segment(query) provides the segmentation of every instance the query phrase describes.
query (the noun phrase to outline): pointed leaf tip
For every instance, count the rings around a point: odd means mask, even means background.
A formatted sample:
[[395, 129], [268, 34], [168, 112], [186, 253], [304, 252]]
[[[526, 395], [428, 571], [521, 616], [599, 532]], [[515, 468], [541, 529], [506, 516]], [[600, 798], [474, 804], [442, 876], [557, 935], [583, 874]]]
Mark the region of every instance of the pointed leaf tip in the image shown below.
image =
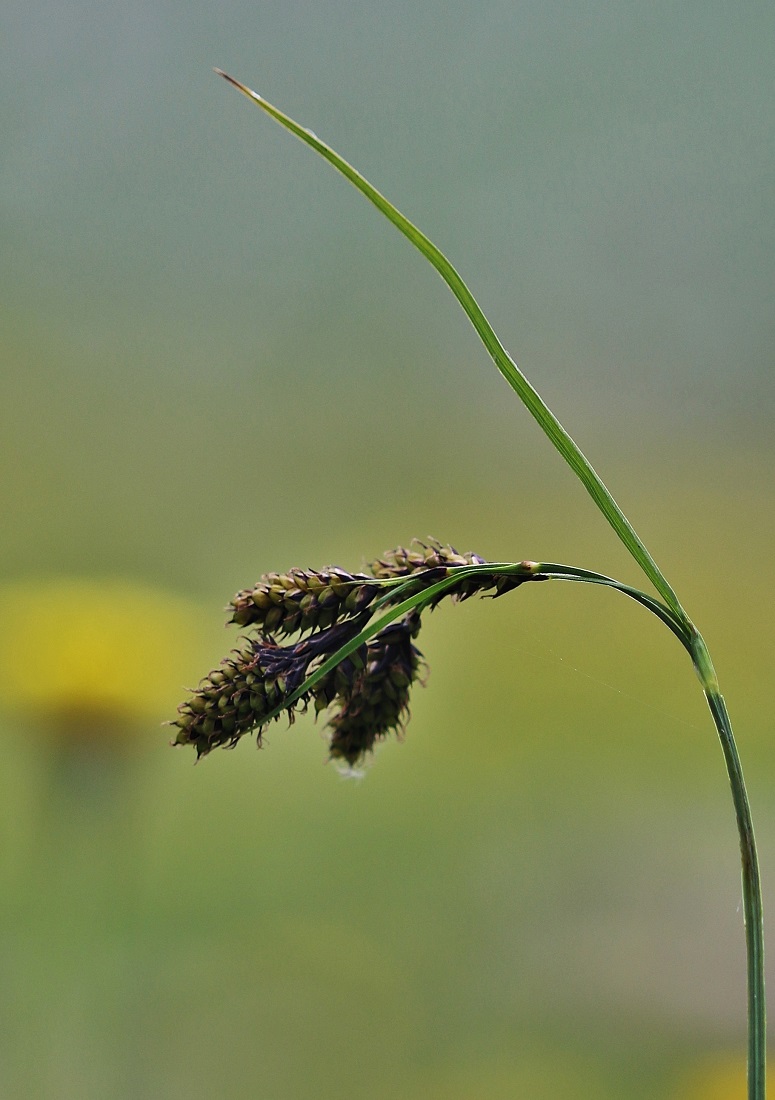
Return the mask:
[[222, 77], [245, 95], [257, 101], [261, 101], [262, 97], [235, 78], [232, 77], [224, 71], [214, 66], [213, 71]]

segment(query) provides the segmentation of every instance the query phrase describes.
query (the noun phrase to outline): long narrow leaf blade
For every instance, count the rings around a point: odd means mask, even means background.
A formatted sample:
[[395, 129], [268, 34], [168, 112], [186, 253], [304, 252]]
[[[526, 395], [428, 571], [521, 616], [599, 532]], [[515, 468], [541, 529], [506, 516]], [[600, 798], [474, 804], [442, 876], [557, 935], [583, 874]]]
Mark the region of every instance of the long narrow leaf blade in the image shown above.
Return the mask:
[[667, 604], [683, 622], [691, 624], [674, 591], [595, 469], [507, 352], [468, 287], [452, 264], [430, 239], [408, 219], [362, 175], [333, 149], [257, 93], [219, 69], [214, 71], [223, 77], [280, 124], [312, 148], [356, 187], [423, 254], [439, 273], [464, 310], [497, 368], [585, 487], [617, 535]]

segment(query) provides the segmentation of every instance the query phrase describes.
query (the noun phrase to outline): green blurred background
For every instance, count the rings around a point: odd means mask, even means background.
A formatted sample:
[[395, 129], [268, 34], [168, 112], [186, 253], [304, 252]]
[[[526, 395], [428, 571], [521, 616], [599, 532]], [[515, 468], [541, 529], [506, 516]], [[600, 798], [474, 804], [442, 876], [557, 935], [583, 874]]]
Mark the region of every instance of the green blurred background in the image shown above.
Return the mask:
[[771, 702], [774, 502], [772, 493], [775, 11], [770, 3], [461, 2], [116, 3], [15, 1], [2, 12], [2, 280], [0, 768], [0, 1095], [15, 1098], [193, 1098], [470, 1100], [533, 1097], [735, 1100], [744, 1096], [745, 994], [737, 842], [722, 759], [691, 668], [667, 630], [609, 592], [547, 585], [433, 614], [420, 641], [433, 673], [416, 697], [405, 743], [383, 745], [363, 781], [342, 782], [311, 719], [275, 728], [259, 756], [248, 741], [195, 767], [158, 726], [231, 643], [220, 609], [235, 590], [290, 564], [359, 566], [386, 548], [428, 534], [498, 560], [564, 560], [638, 582], [638, 573], [579, 487], [502, 382], [437, 277], [358, 195], [209, 71], [221, 65], [334, 144], [429, 233], [460, 267], [510, 350], [603, 474], [708, 638], [737, 727], [760, 841], [767, 903], [773, 881], [775, 751]]

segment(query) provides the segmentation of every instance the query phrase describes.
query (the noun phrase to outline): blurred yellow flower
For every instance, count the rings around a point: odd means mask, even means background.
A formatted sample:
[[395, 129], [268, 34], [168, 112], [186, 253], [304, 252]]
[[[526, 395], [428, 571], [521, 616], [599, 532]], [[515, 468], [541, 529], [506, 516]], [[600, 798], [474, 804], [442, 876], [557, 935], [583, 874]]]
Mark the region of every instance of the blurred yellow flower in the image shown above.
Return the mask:
[[613, 1094], [601, 1069], [593, 1061], [576, 1057], [560, 1050], [542, 1050], [522, 1053], [516, 1060], [491, 1064], [463, 1063], [453, 1068], [442, 1069], [438, 1077], [429, 1076], [418, 1091], [409, 1095], [417, 1100], [513, 1100], [516, 1096], [536, 1100], [608, 1100]]
[[682, 1078], [677, 1089], [671, 1095], [674, 1100], [747, 1100], [747, 1074], [745, 1060], [738, 1058], [719, 1058], [704, 1062], [686, 1073]]
[[0, 587], [0, 704], [2, 708], [63, 734], [89, 736], [89, 730], [111, 733], [145, 722], [156, 726], [173, 710], [182, 685], [195, 679], [202, 658], [201, 619], [194, 604], [159, 590], [129, 582], [63, 579], [13, 583]]

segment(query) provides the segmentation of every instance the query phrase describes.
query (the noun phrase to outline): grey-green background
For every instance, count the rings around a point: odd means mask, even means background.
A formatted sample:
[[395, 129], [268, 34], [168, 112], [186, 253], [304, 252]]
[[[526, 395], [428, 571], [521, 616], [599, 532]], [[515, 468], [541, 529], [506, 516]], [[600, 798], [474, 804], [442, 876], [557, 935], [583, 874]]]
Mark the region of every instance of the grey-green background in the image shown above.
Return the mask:
[[[561, 3], [91, 3], [10, 3], [2, 14], [0, 205], [3, 239], [0, 582], [36, 584], [43, 598], [69, 579], [139, 581], [196, 609], [191, 683], [228, 648], [220, 608], [236, 589], [289, 564], [358, 566], [389, 546], [430, 534], [498, 560], [565, 560], [636, 581], [637, 573], [584, 494], [502, 382], [437, 277], [349, 186], [211, 73], [213, 64], [233, 73], [336, 146], [453, 258], [518, 361], [601, 471], [708, 637], [739, 732], [770, 891], [775, 843], [772, 677], [774, 147], [775, 13], [770, 3]], [[193, 769], [157, 729], [183, 691], [170, 664], [169, 705], [132, 734], [142, 751], [110, 762], [62, 764], [62, 733], [5, 699], [0, 944], [0, 1093], [13, 1098], [194, 1097], [326, 1098], [679, 1097], [710, 1096], [715, 1066], [741, 1059], [745, 1040], [744, 955], [736, 838], [722, 759], [689, 665], [665, 630], [608, 593], [538, 585], [498, 602], [438, 610], [420, 639], [433, 673], [416, 698], [405, 744], [383, 746], [364, 781], [341, 783], [310, 720], [275, 730], [261, 756], [246, 743]], [[32, 628], [49, 637], [45, 605], [35, 605]]]

